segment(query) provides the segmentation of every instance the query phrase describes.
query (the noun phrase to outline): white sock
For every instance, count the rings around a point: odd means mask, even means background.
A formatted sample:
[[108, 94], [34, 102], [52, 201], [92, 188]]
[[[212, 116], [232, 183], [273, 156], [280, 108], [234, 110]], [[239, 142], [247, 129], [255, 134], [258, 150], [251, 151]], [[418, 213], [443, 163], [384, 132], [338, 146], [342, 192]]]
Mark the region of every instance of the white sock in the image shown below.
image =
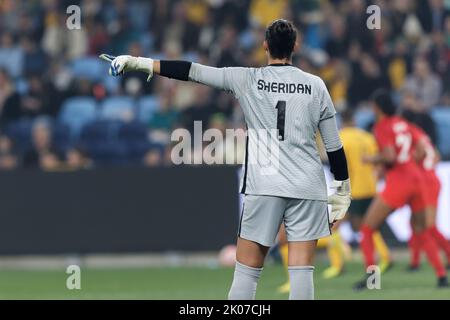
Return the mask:
[[255, 268], [247, 266], [238, 262], [236, 262], [235, 270], [234, 275], [233, 282], [229, 292], [228, 299], [231, 300], [254, 300], [258, 281], [263, 268]]
[[314, 266], [289, 266], [288, 269], [290, 280], [290, 291], [289, 300], [314, 300], [314, 287], [313, 278]]

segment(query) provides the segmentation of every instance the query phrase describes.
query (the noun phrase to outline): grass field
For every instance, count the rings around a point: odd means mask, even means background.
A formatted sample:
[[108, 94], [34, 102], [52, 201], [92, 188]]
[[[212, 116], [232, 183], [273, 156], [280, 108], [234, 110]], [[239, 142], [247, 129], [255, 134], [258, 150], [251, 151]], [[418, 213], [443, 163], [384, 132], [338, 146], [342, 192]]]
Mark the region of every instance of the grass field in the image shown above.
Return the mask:
[[[29, 270], [0, 270], [0, 299], [225, 299], [230, 283], [233, 270], [229, 268], [175, 267], [166, 268], [92, 269], [82, 269], [81, 280], [81, 290], [69, 290], [65, 287], [67, 275], [63, 269], [59, 270], [33, 271]], [[391, 270], [382, 276], [381, 290], [368, 290], [364, 292], [352, 292], [351, 284], [361, 277], [361, 265], [357, 263], [348, 264], [345, 275], [333, 280], [322, 280], [321, 273], [326, 264], [319, 264], [316, 269], [315, 277], [316, 289], [316, 299], [450, 299], [450, 289], [436, 289], [434, 275], [430, 267], [424, 266], [421, 271], [412, 274], [405, 272], [406, 262], [398, 262]], [[262, 276], [257, 295], [257, 299], [287, 299], [287, 294], [277, 294], [276, 287], [285, 280], [284, 270], [278, 265], [266, 266]]]

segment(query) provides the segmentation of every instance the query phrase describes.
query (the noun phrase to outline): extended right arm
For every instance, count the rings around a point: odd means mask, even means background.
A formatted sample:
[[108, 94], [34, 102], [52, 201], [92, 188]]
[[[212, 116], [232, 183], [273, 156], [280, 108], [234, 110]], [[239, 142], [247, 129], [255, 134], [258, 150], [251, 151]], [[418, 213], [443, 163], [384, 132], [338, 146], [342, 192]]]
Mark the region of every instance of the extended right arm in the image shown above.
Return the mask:
[[222, 90], [226, 90], [238, 94], [244, 86], [246, 78], [246, 68], [233, 67], [231, 68], [216, 68], [186, 61], [174, 60], [154, 60], [150, 58], [138, 57], [134, 57], [127, 55], [123, 55], [116, 57], [105, 55], [99, 56], [105, 60], [111, 62], [110, 75], [117, 76], [129, 71], [141, 71], [149, 74], [149, 81], [154, 73], [162, 76], [178, 80], [187, 81], [192, 81], [200, 83]]

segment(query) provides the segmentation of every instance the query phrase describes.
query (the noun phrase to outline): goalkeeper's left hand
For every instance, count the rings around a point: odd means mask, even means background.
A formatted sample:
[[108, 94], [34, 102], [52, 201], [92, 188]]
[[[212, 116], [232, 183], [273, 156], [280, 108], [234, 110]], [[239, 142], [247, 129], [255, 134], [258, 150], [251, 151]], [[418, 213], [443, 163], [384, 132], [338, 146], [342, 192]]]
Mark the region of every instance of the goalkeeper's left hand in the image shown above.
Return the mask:
[[122, 75], [126, 72], [133, 71], [140, 71], [145, 72], [149, 74], [147, 81], [150, 81], [153, 75], [153, 59], [149, 58], [139, 57], [135, 57], [128, 55], [121, 55], [116, 57], [111, 55], [105, 54], [101, 54], [99, 57], [102, 59], [111, 63], [109, 74], [113, 76], [118, 76]]
[[351, 195], [350, 180], [349, 179], [342, 181], [337, 181], [335, 179], [332, 183], [331, 188], [336, 189], [336, 192], [328, 197], [328, 203], [332, 206], [331, 214], [329, 214], [329, 223], [332, 224], [339, 220], [343, 219], [350, 205], [351, 201]]

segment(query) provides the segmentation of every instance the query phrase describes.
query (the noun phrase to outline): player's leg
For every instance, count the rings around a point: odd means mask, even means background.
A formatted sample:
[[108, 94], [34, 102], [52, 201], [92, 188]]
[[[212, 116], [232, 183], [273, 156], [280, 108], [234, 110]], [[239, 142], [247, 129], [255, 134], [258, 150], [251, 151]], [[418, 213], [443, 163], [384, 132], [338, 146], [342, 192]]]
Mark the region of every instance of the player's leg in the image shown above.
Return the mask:
[[264, 260], [269, 248], [252, 241], [244, 239], [239, 237], [237, 242], [236, 263], [233, 281], [229, 293], [228, 298], [231, 300], [253, 300], [255, 297], [257, 285], [263, 268]]
[[430, 233], [436, 242], [438, 246], [445, 254], [447, 261], [447, 269], [450, 269], [450, 244], [446, 238], [444, 236], [439, 230], [437, 227], [436, 222], [436, 208], [432, 207], [428, 208], [427, 209], [427, 217], [429, 216], [433, 217], [427, 219], [427, 226]]
[[[381, 195], [377, 195], [372, 201], [370, 205], [367, 213], [364, 217], [361, 227], [361, 236], [360, 247], [362, 252], [366, 269], [371, 266], [375, 265], [375, 255], [374, 234], [392, 211], [392, 207], [388, 205]], [[367, 281], [368, 275], [366, 274], [363, 279], [357, 282], [353, 287], [356, 290], [362, 290], [367, 288]]]
[[374, 233], [379, 229], [381, 225], [386, 219], [393, 210], [391, 206], [386, 203], [382, 197], [377, 195], [373, 200], [369, 207], [368, 211], [363, 220], [361, 227], [361, 234], [362, 238], [360, 243], [361, 249], [363, 254], [366, 267], [370, 266], [375, 264], [374, 245]]
[[444, 251], [447, 259], [447, 269], [450, 269], [450, 244], [447, 240], [442, 234], [437, 227], [436, 222], [437, 211], [438, 201], [440, 190], [440, 182], [436, 175], [430, 177], [427, 190], [428, 190], [427, 206], [426, 211], [426, 225], [431, 235], [435, 240], [439, 248]]
[[426, 253], [427, 259], [434, 269], [438, 280], [438, 287], [448, 287], [446, 272], [439, 255], [439, 249], [430, 231], [426, 226], [426, 216], [425, 211], [426, 201], [423, 180], [418, 183], [417, 191], [414, 195], [410, 202], [410, 205], [412, 213], [412, 224], [413, 232], [416, 233], [417, 239], [419, 243], [420, 249]]
[[295, 300], [305, 300], [314, 299], [314, 286], [313, 282], [314, 262], [314, 254], [317, 243], [317, 239], [323, 238], [330, 235], [331, 232], [328, 220], [327, 201], [321, 201], [294, 199], [290, 199], [287, 205], [284, 217], [286, 232], [289, 244], [289, 273], [291, 289], [289, 298]]
[[281, 258], [283, 266], [286, 272], [287, 278], [286, 282], [282, 285], [277, 288], [278, 293], [288, 293], [290, 290], [290, 286], [288, 268], [288, 243], [286, 235], [286, 232], [283, 224], [281, 224], [280, 229], [278, 235], [278, 241], [279, 251]]
[[236, 264], [233, 281], [228, 296], [229, 300], [251, 300], [255, 298], [257, 285], [263, 268], [264, 260], [270, 247], [274, 244], [283, 216], [284, 211], [286, 204], [286, 200], [278, 197], [265, 196], [245, 195], [243, 210], [239, 227], [238, 235], [236, 259]]
[[420, 248], [426, 253], [427, 259], [434, 269], [436, 275], [438, 279], [438, 286], [447, 286], [446, 271], [442, 263], [439, 255], [439, 251], [435, 241], [431, 234], [425, 225], [425, 214], [422, 210], [422, 212], [413, 212], [412, 217], [412, 224], [413, 232], [416, 233], [417, 238]]
[[314, 300], [314, 285], [313, 281], [314, 263], [314, 255], [317, 243], [317, 240], [310, 240], [308, 241], [290, 241], [289, 244], [289, 267], [288, 267], [291, 285], [289, 300]]
[[415, 228], [413, 226], [413, 215], [411, 215], [411, 236], [408, 242], [408, 246], [410, 251], [410, 263], [407, 269], [409, 271], [413, 272], [419, 270], [420, 264], [420, 243], [418, 239], [417, 232], [415, 232]]
[[334, 278], [338, 276], [343, 272], [344, 266], [344, 260], [346, 253], [347, 248], [344, 248], [346, 244], [342, 238], [339, 232], [339, 225], [338, 223], [333, 226], [332, 231], [332, 235], [326, 238], [319, 239], [319, 243], [324, 239], [328, 239], [327, 244], [327, 252], [330, 263], [330, 267], [324, 270], [322, 275], [324, 279], [330, 279]]
[[[387, 271], [392, 265], [392, 261], [390, 253], [388, 248], [380, 232], [378, 231], [373, 231], [373, 237], [374, 249], [380, 258], [379, 263], [380, 268], [381, 272]], [[349, 216], [354, 219], [353, 226], [354, 230], [359, 231], [365, 214], [367, 213], [373, 199], [372, 197], [368, 198], [365, 198], [353, 200], [351, 205], [349, 209]]]
[[373, 234], [374, 248], [379, 257], [379, 265], [381, 273], [383, 273], [389, 270], [392, 266], [393, 265], [391, 256], [390, 251], [385, 241], [384, 240], [380, 231], [375, 231]]

